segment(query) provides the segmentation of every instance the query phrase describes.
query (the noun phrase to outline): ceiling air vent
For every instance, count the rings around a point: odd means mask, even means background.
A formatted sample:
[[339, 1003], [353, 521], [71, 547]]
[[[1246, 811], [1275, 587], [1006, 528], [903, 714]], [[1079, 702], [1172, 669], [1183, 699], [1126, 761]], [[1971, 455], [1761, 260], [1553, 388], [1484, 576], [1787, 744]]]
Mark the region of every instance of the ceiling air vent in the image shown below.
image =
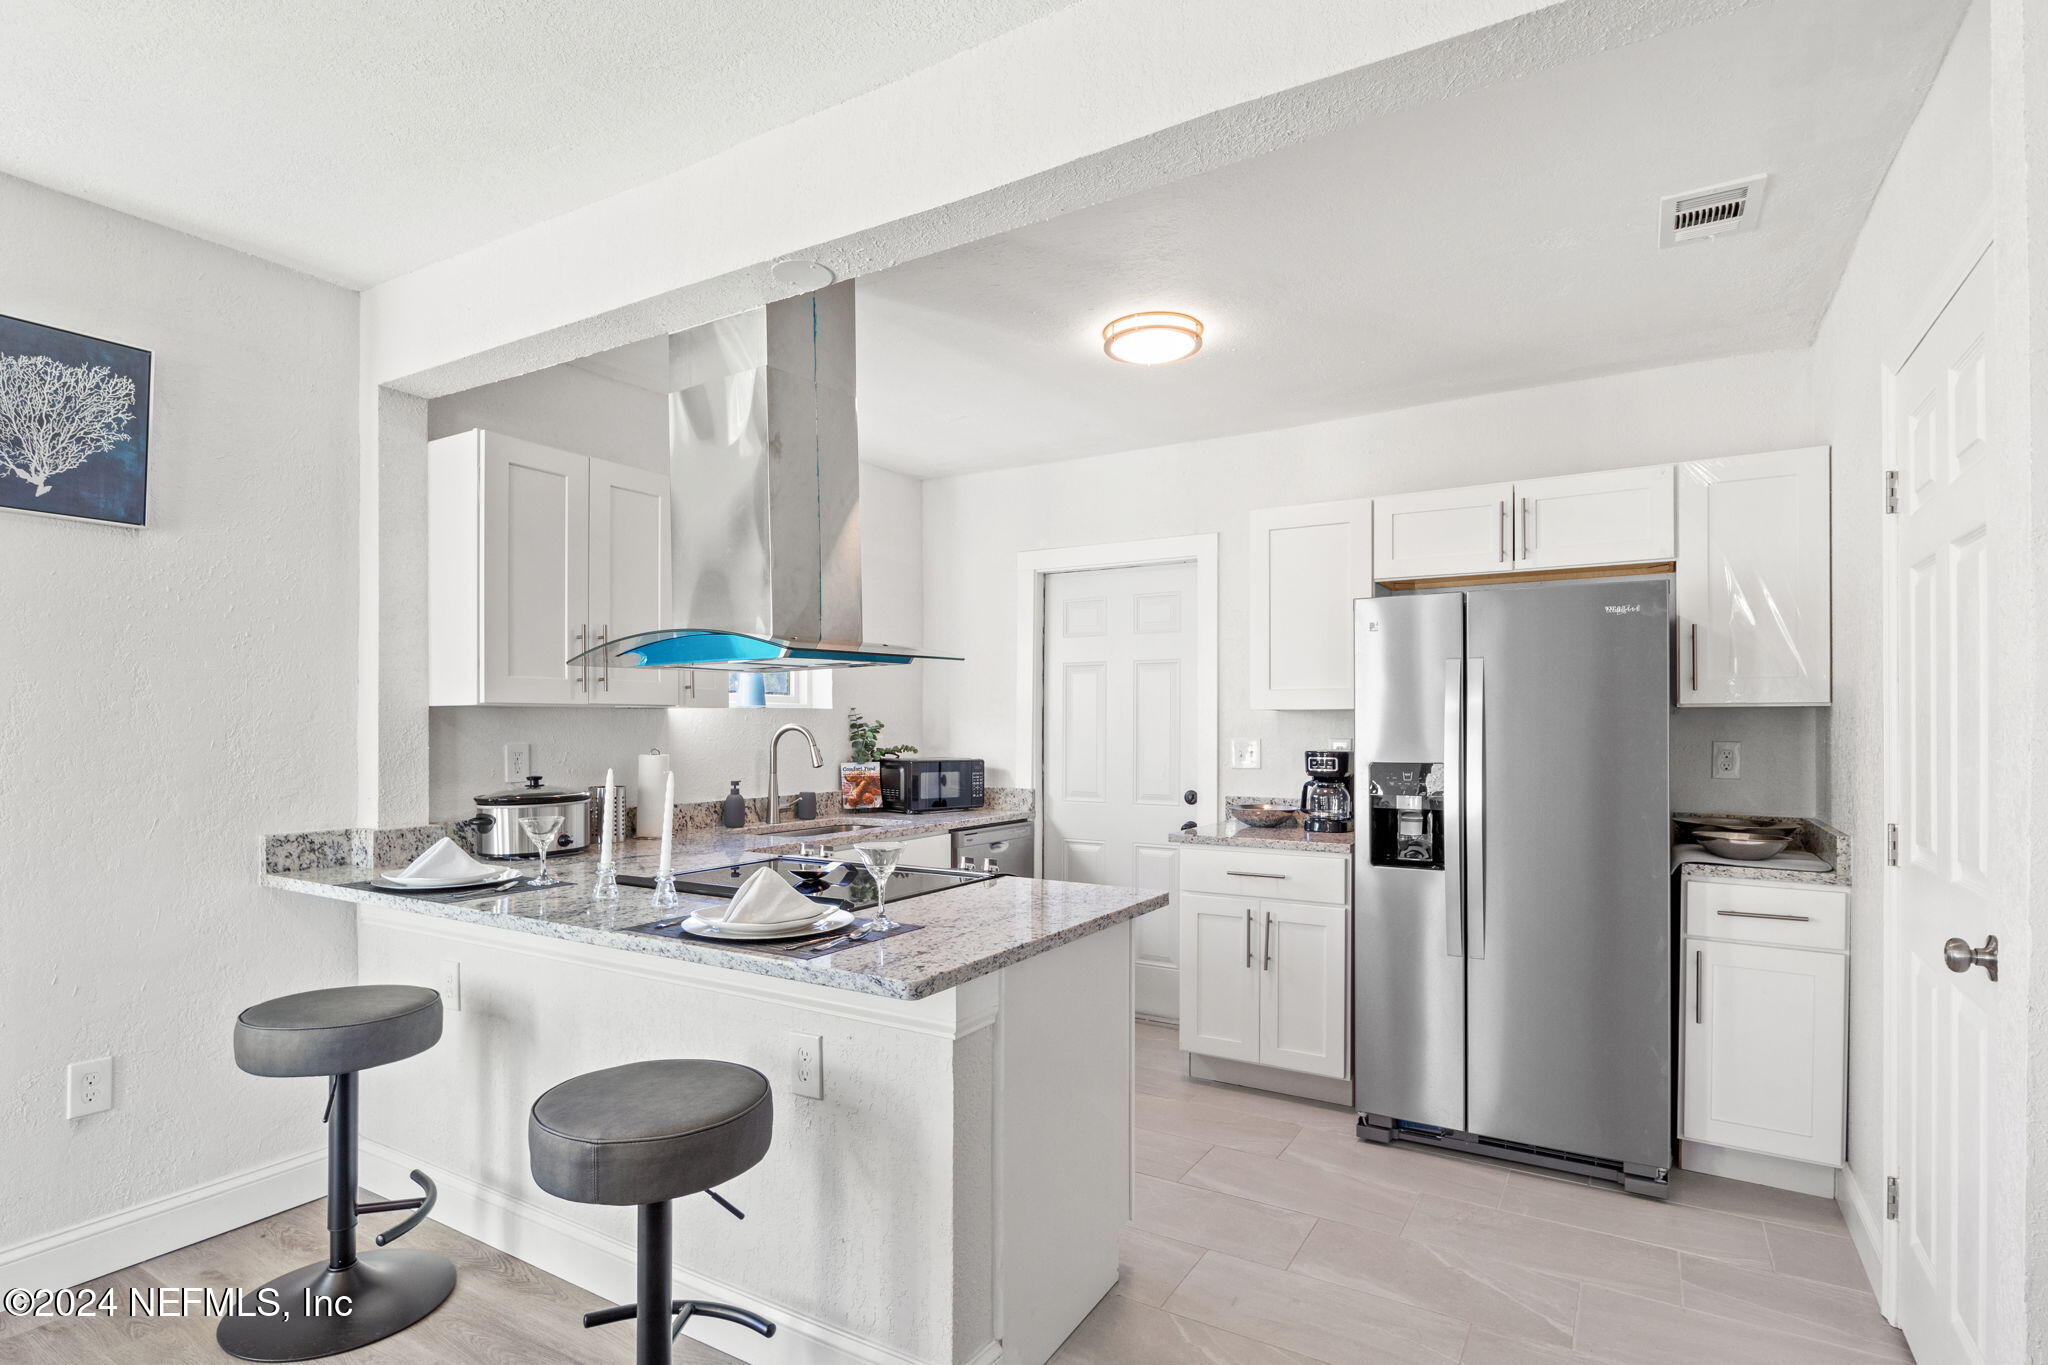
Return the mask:
[[1665, 247], [1746, 230], [1752, 227], [1760, 211], [1767, 177], [1757, 176], [1742, 181], [1663, 198], [1659, 243]]

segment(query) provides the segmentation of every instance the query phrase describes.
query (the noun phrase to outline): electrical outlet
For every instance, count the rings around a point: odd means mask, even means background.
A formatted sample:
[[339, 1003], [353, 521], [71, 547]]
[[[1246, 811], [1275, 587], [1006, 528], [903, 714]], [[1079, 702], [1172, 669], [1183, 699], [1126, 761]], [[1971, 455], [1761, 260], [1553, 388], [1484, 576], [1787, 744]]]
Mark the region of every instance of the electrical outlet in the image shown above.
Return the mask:
[[1232, 739], [1230, 743], [1230, 766], [1234, 769], [1257, 769], [1262, 766], [1260, 741], [1256, 739]]
[[1739, 779], [1741, 766], [1740, 743], [1733, 741], [1715, 741], [1712, 745], [1711, 776], [1717, 779]]
[[515, 742], [504, 745], [504, 779], [507, 784], [515, 784], [524, 780], [532, 771], [531, 743], [527, 742]]
[[75, 1119], [112, 1109], [114, 1101], [112, 1057], [103, 1057], [98, 1059], [71, 1063], [66, 1072], [67, 1089], [66, 1118]]
[[796, 1095], [816, 1099], [822, 1099], [822, 1036], [791, 1032], [789, 1036], [790, 1042], [791, 1088]]
[[458, 960], [448, 959], [440, 962], [436, 982], [436, 988], [441, 997], [444, 1010], [451, 1012], [460, 1012], [462, 1008], [461, 997], [461, 965]]

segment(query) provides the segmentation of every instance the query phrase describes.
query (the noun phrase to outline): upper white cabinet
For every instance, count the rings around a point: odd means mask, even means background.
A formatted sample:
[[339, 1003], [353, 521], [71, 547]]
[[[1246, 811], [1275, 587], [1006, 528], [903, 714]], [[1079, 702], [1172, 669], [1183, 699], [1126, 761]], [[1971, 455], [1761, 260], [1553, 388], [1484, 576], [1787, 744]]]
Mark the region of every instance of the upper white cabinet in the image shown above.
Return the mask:
[[503, 435], [477, 430], [435, 440], [428, 448], [428, 624], [430, 705], [585, 704], [677, 706], [680, 692], [673, 671], [567, 664], [567, 659], [600, 640], [669, 624], [669, 502], [664, 477]]
[[1251, 514], [1250, 705], [1260, 709], [1348, 709], [1352, 704], [1352, 600], [1373, 594], [1373, 521], [1371, 500], [1358, 499], [1254, 510]]
[[1831, 699], [1830, 477], [1827, 446], [1684, 463], [1678, 467], [1678, 540], [1676, 594], [1679, 632], [1677, 696], [1680, 705], [1827, 705]]
[[1510, 571], [1513, 548], [1509, 509], [1515, 485], [1503, 483], [1382, 497], [1373, 500], [1373, 578], [1381, 580], [1406, 580]]
[[1668, 464], [1385, 497], [1374, 500], [1374, 579], [1392, 581], [1670, 561], [1674, 554], [1673, 470]]
[[1674, 470], [1667, 464], [1517, 482], [1514, 486], [1513, 569], [1524, 570], [1670, 562], [1675, 555]]

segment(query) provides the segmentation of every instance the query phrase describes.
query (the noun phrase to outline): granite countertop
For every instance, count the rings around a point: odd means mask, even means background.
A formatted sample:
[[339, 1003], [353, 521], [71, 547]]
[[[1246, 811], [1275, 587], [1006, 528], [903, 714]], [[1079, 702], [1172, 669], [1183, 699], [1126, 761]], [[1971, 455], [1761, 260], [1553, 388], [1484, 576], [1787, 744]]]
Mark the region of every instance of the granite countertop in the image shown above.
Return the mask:
[[1347, 854], [1353, 850], [1354, 834], [1308, 833], [1295, 821], [1285, 826], [1266, 828], [1254, 827], [1233, 819], [1227, 819], [1221, 822], [1175, 832], [1168, 836], [1170, 842], [1189, 845], [1286, 851]]
[[[314, 836], [275, 836], [266, 865], [264, 883], [283, 890], [395, 908], [430, 917], [666, 957], [907, 1001], [933, 995], [1166, 905], [1167, 895], [1146, 890], [1007, 877], [964, 884], [892, 905], [895, 917], [921, 930], [814, 959], [789, 958], [772, 952], [626, 932], [629, 926], [667, 917], [650, 905], [651, 890], [622, 886], [619, 900], [601, 908], [588, 894], [597, 858], [593, 851], [549, 859], [568, 885], [491, 899], [442, 903], [348, 886], [369, 878], [371, 867], [360, 861], [285, 869], [279, 863], [295, 861], [284, 841]], [[678, 871], [702, 869], [794, 849], [801, 837], [843, 848], [873, 834], [815, 835], [788, 824], [682, 832], [674, 839], [674, 865]], [[858, 822], [900, 838], [1025, 819], [1021, 812], [983, 811], [941, 816], [852, 816], [807, 824]], [[617, 867], [626, 874], [653, 875], [658, 858], [658, 839], [624, 840]], [[682, 895], [680, 911], [728, 904], [720, 899]]]
[[[1690, 843], [1677, 843], [1674, 848], [1674, 870], [1684, 880], [1744, 881], [1846, 888], [1850, 883], [1849, 837], [1821, 820], [1788, 816], [1786, 822], [1801, 826], [1792, 848], [1778, 858], [1749, 862], [1719, 859]], [[1689, 821], [1709, 820], [1713, 816], [1681, 813], [1674, 818]], [[1824, 867], [1812, 867], [1813, 860], [1818, 860]]]

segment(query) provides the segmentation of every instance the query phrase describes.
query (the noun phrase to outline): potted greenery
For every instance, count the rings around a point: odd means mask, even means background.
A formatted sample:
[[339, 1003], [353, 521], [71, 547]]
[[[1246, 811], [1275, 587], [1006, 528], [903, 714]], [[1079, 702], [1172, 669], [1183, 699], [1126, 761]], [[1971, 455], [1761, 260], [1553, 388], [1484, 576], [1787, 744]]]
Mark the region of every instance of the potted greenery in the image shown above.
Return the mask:
[[914, 746], [900, 744], [884, 746], [878, 742], [885, 723], [864, 719], [856, 708], [849, 708], [849, 733], [852, 761], [840, 765], [842, 808], [850, 810], [878, 809], [881, 804], [880, 759], [918, 752]]

